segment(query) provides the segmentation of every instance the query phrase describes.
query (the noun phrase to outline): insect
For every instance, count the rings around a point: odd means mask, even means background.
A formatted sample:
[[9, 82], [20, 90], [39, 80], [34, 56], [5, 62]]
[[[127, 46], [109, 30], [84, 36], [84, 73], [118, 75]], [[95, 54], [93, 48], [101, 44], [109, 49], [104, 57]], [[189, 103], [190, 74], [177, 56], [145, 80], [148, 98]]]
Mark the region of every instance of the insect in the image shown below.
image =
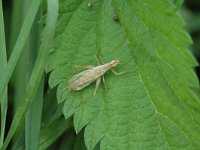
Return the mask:
[[[119, 75], [124, 73], [127, 71], [125, 71], [118, 73], [114, 70], [113, 71], [113, 67], [115, 67], [120, 64], [119, 60], [113, 60], [110, 62], [105, 64], [102, 58], [100, 56], [101, 63], [103, 63], [103, 65], [100, 65], [95, 67], [90, 65], [86, 66], [83, 66], [83, 68], [87, 68], [87, 70], [81, 72], [73, 76], [69, 82], [69, 89], [72, 90], [81, 90], [95, 81], [96, 81], [96, 85], [95, 89], [93, 93], [93, 96], [96, 95], [96, 92], [101, 81], [101, 76], [103, 79], [104, 84], [105, 82], [105, 80], [103, 75], [109, 70], [111, 70], [114, 74]], [[98, 64], [100, 64], [97, 58], [98, 57], [96, 57]]]

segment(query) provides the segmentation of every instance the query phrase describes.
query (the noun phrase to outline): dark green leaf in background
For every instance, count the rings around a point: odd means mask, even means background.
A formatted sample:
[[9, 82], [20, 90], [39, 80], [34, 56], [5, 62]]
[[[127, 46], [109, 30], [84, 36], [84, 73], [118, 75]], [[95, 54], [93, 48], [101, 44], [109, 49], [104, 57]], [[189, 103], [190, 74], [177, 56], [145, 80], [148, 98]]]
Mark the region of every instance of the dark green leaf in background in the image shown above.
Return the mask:
[[[3, 18], [3, 13], [2, 4], [0, 1], [0, 55], [1, 59], [0, 64], [1, 68], [0, 66], [0, 74], [2, 74], [4, 68], [6, 68], [7, 62], [6, 48], [5, 37], [4, 25]], [[7, 87], [4, 93], [3, 93], [0, 111], [1, 116], [1, 120], [0, 127], [1, 125], [0, 134], [0, 148], [1, 148], [3, 144], [5, 131], [6, 121], [8, 102], [7, 101]]]
[[[35, 63], [28, 83], [26, 88], [25, 95], [23, 95], [23, 102], [18, 108], [16, 112], [10, 128], [9, 130], [6, 138], [1, 149], [3, 150], [7, 149], [7, 147], [14, 134], [22, 121], [25, 115], [25, 114], [30, 107], [32, 103], [33, 102], [42, 78], [42, 76], [44, 72], [44, 67], [46, 63], [47, 56], [49, 48], [49, 42], [51, 42], [52, 41], [56, 25], [58, 13], [58, 2], [55, 0], [48, 0], [48, 8], [46, 24], [43, 34], [43, 40], [40, 47], [38, 56]], [[30, 11], [39, 8], [40, 1], [35, 2], [34, 0], [30, 5], [31, 8], [29, 10], [30, 12], [27, 15], [32, 12]], [[17, 61], [17, 56], [21, 55], [19, 53], [21, 49], [20, 50], [19, 46], [16, 52], [18, 55], [13, 54], [13, 61]], [[33, 21], [33, 18], [29, 19], [30, 18], [26, 18], [24, 22], [27, 24], [32, 24], [31, 21]], [[22, 32], [20, 37], [24, 40], [22, 35], [26, 33]], [[37, 14], [32, 13], [34, 14], [31, 14], [32, 17]], [[9, 70], [12, 72], [12, 66]], [[3, 83], [7, 83], [5, 79]], [[2, 92], [4, 88], [4, 86], [2, 86]], [[11, 63], [11, 66], [16, 65]], [[30, 133], [28, 137], [30, 138]], [[37, 132], [39, 132], [38, 130], [37, 128]], [[8, 77], [4, 78], [7, 79], [7, 78]]]
[[[66, 118], [74, 115], [74, 124], [76, 132], [78, 132], [85, 127], [84, 137], [87, 149], [93, 149], [99, 141], [101, 149], [198, 149], [200, 146], [200, 130], [199, 126], [200, 122], [200, 100], [190, 88], [199, 88], [198, 80], [192, 68], [198, 64], [187, 48], [191, 42], [189, 35], [182, 29], [185, 23], [181, 17], [175, 12], [177, 7], [169, 0], [156, 1], [150, 0], [126, 0], [122, 1], [118, 0], [108, 0], [104, 1], [90, 0], [90, 8], [87, 0], [60, 0], [60, 10], [56, 35], [52, 47], [46, 70], [51, 72], [49, 83], [52, 88], [58, 86], [57, 94], [58, 102], [64, 101], [63, 112]], [[117, 76], [109, 72], [105, 74], [105, 87], [101, 84], [96, 95], [79, 106], [80, 102], [92, 94], [96, 84], [92, 84], [81, 91], [69, 91], [68, 86], [69, 79], [76, 73], [75, 65], [98, 65], [95, 58], [96, 54], [101, 57], [107, 62], [116, 59], [120, 60], [121, 64], [115, 68], [118, 72], [128, 70], [129, 72], [123, 75]], [[118, 16], [120, 20], [113, 20], [113, 16]]]

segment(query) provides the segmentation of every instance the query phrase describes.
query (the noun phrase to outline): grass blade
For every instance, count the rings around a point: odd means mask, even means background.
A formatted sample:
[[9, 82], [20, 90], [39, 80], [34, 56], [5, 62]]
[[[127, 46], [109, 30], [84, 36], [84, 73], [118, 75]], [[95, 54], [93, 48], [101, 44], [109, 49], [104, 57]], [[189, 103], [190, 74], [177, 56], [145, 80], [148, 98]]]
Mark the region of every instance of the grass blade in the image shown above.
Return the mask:
[[15, 115], [9, 131], [3, 146], [2, 149], [5, 150], [7, 147], [16, 130], [20, 124], [21, 120], [23, 119], [26, 112], [32, 103], [34, 99], [36, 94], [44, 72], [44, 68], [46, 61], [48, 53], [49, 43], [51, 43], [55, 30], [57, 21], [58, 11], [58, 1], [56, 0], [48, 0], [48, 6], [47, 17], [46, 26], [44, 30], [44, 37], [41, 44], [38, 56], [35, 63], [29, 82], [26, 90], [22, 105], [20, 106], [19, 107]]
[[39, 143], [39, 139], [41, 123], [42, 109], [43, 98], [43, 94], [44, 78], [41, 80], [43, 80], [38, 89], [37, 94], [35, 97], [35, 100], [32, 105], [29, 111], [27, 112], [25, 126], [25, 146], [26, 150], [34, 150], [38, 149]]
[[[42, 109], [43, 103], [43, 95], [44, 81], [44, 77], [43, 77], [40, 85], [37, 91], [37, 93], [34, 99], [35, 99], [32, 105], [26, 115], [25, 122], [25, 149], [30, 150], [34, 150], [38, 149], [39, 142], [39, 138], [41, 125]], [[41, 30], [41, 25], [40, 23], [39, 25], [37, 20], [40, 20], [41, 16], [42, 16], [41, 9], [40, 9], [34, 23], [31, 31], [30, 36], [28, 43], [29, 47], [28, 56], [26, 60], [26, 63], [27, 61], [29, 65], [27, 69], [28, 75], [30, 77], [32, 71], [36, 56], [38, 52], [39, 43]]]
[[9, 59], [7, 67], [5, 68], [0, 76], [1, 81], [0, 88], [0, 101], [1, 103], [2, 96], [7, 85], [10, 79], [16, 65], [19, 57], [20, 55], [27, 38], [30, 32], [31, 28], [32, 25], [38, 9], [40, 5], [40, 1], [42, 0], [34, 0], [30, 5], [30, 9], [29, 9], [25, 18], [20, 32], [18, 38], [14, 47], [11, 55]]
[[[5, 39], [4, 24], [3, 15], [2, 2], [0, 2], [0, 59], [1, 57], [0, 66], [1, 66], [0, 69], [0, 74], [2, 74], [4, 68], [6, 67], [7, 63], [6, 48]], [[7, 107], [7, 88], [3, 94], [3, 96], [1, 106], [1, 126], [0, 143], [0, 147], [2, 147], [3, 142], [4, 138], [5, 128], [6, 121]]]

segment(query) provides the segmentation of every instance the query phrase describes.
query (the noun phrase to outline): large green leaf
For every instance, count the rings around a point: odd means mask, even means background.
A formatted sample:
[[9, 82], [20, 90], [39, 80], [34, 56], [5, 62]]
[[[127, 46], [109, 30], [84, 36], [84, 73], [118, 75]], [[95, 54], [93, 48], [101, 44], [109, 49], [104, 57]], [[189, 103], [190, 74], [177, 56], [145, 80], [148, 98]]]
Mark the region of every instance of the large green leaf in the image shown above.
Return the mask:
[[[197, 65], [196, 61], [187, 48], [191, 41], [190, 37], [183, 29], [184, 22], [180, 16], [176, 13], [176, 6], [169, 0], [153, 1], [155, 0], [93, 0], [88, 4], [88, 0], [60, 0], [60, 11], [56, 34], [46, 70], [51, 72], [49, 83], [52, 88], [58, 85], [57, 95], [59, 103], [64, 101], [63, 113], [67, 119], [74, 114], [74, 125], [77, 133], [85, 126], [85, 142], [88, 149], [93, 149], [99, 141], [101, 149], [175, 149], [179, 148], [184, 149], [198, 149], [200, 146], [200, 101], [190, 88], [192, 87], [199, 88], [198, 81], [196, 76], [192, 68]], [[105, 75], [105, 88], [102, 83], [97, 91], [97, 95], [80, 104], [80, 102], [91, 95], [95, 87], [94, 83], [80, 91], [69, 91], [68, 86], [68, 82], [75, 72], [75, 65], [98, 65], [95, 58], [96, 54], [101, 57], [107, 62], [116, 59], [120, 60], [122, 64], [114, 68], [118, 71], [129, 71], [128, 73], [117, 76], [108, 71]], [[118, 16], [120, 19], [113, 19], [113, 16]]]

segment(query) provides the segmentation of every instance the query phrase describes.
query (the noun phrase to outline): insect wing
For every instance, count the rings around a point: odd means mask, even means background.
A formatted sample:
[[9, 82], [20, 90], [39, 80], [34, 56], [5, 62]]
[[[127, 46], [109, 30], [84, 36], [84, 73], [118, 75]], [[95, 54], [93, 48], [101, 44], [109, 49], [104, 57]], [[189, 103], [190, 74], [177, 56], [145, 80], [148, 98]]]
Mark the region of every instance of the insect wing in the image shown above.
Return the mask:
[[91, 72], [93, 72], [92, 69], [87, 69], [89, 70], [86, 70], [77, 74], [73, 76], [71, 80], [69, 82], [69, 88], [73, 90], [80, 90], [87, 86], [96, 80], [96, 78], [91, 78]]
[[110, 67], [109, 63], [107, 64], [101, 65], [84, 71], [79, 73], [79, 74], [74, 75], [70, 81], [69, 84], [69, 88], [73, 90], [80, 90], [87, 86], [96, 80], [101, 76], [108, 70], [110, 69]]

